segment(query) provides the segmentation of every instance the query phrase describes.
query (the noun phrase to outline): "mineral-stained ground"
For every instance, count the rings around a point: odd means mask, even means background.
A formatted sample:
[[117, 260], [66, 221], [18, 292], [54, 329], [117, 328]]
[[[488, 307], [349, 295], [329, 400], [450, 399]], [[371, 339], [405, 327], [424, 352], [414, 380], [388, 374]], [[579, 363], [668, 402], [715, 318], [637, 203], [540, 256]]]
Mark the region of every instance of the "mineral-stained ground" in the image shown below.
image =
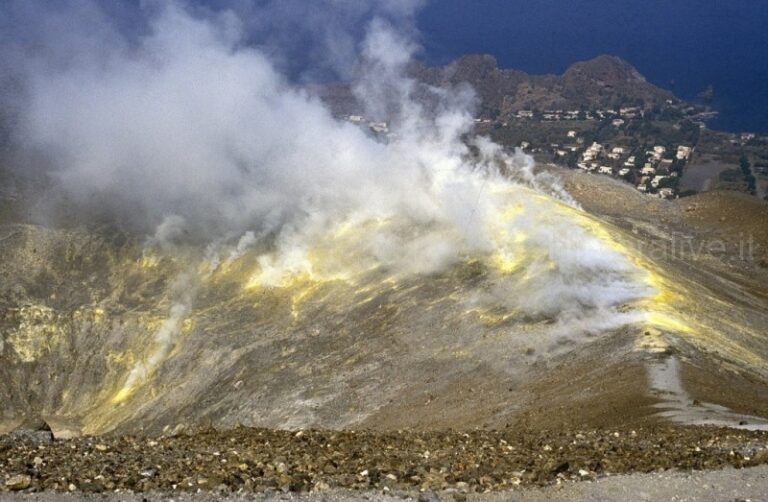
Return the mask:
[[304, 277], [273, 287], [252, 287], [246, 282], [259, 263], [247, 254], [212, 272], [189, 250], [148, 250], [139, 238], [109, 227], [87, 228], [57, 223], [42, 225], [8, 212], [0, 214], [0, 435], [32, 420], [45, 420], [56, 440], [41, 440], [42, 434], [0, 436], [0, 490], [109, 491], [321, 491], [329, 489], [497, 491], [621, 473], [751, 466], [766, 462], [768, 439], [768, 205], [750, 197], [718, 192], [672, 201], [651, 199], [613, 180], [570, 172], [559, 173], [584, 211], [531, 202], [534, 215], [554, 209], [631, 258], [655, 293], [646, 301], [621, 306], [619, 313], [644, 312], [635, 321], [594, 332], [553, 330], [554, 319], [522, 313], [492, 298], [501, 274], [522, 287], [530, 278], [517, 264], [501, 263], [499, 271], [471, 259], [432, 276], [393, 279], [379, 270], [364, 270], [355, 277]]

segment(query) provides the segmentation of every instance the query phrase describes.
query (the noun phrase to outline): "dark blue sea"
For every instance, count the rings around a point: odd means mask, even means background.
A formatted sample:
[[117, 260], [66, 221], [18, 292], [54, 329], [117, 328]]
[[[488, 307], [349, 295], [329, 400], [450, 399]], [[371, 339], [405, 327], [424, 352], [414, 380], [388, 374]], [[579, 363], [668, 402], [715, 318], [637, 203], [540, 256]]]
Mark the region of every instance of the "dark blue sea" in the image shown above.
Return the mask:
[[710, 84], [714, 90], [713, 106], [721, 114], [709, 124], [711, 128], [733, 131], [750, 131], [768, 133], [768, 0], [471, 0], [431, 0], [420, 14], [418, 22], [425, 51], [422, 57], [432, 63], [444, 63], [465, 53], [489, 53], [497, 56], [500, 66], [521, 69], [531, 73], [562, 73], [571, 63], [604, 54], [620, 56], [635, 66], [653, 83], [671, 90], [681, 98], [692, 100]]

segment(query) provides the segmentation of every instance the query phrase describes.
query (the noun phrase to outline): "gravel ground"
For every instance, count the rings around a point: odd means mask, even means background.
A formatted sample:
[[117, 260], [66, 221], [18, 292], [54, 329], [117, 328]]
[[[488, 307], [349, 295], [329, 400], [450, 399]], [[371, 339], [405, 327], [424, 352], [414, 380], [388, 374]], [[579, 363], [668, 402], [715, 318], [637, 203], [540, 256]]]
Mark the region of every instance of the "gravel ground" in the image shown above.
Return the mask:
[[755, 466], [768, 462], [768, 433], [704, 427], [654, 427], [649, 429], [572, 431], [551, 433], [518, 431], [421, 432], [286, 431], [244, 428], [167, 437], [97, 437], [48, 442], [11, 436], [0, 437], [0, 490], [23, 492], [45, 491], [88, 493], [144, 492], [183, 493], [208, 492], [218, 497], [228, 494], [249, 493], [323, 492], [342, 489], [401, 492], [454, 490], [459, 494], [503, 491], [561, 483], [596, 480], [610, 474], [643, 473], [673, 469], [692, 470]]
[[677, 472], [619, 475], [603, 478], [593, 482], [568, 482], [545, 488], [525, 488], [509, 491], [479, 494], [444, 491], [440, 492], [394, 491], [354, 491], [333, 489], [318, 493], [293, 493], [271, 492], [230, 494], [224, 497], [217, 493], [209, 492], [174, 494], [153, 492], [148, 494], [100, 494], [66, 493], [0, 494], [0, 501], [19, 501], [44, 502], [116, 500], [130, 502], [168, 500], [198, 502], [225, 500], [236, 502], [250, 500], [275, 501], [304, 501], [341, 502], [362, 500], [388, 502], [400, 500], [410, 500], [422, 502], [477, 501], [486, 502], [519, 501], [623, 501], [629, 500], [648, 501], [670, 500], [681, 501], [768, 501], [768, 465], [737, 470], [727, 469], [716, 471]]

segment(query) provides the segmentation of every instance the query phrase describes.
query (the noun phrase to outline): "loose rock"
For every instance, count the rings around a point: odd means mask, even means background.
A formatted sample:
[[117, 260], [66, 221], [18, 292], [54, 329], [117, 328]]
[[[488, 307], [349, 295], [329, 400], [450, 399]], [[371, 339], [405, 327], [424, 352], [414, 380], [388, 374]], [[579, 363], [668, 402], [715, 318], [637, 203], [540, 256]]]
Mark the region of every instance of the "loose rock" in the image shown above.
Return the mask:
[[6, 488], [13, 491], [25, 490], [31, 486], [31, 477], [27, 475], [15, 475], [8, 479], [5, 483]]

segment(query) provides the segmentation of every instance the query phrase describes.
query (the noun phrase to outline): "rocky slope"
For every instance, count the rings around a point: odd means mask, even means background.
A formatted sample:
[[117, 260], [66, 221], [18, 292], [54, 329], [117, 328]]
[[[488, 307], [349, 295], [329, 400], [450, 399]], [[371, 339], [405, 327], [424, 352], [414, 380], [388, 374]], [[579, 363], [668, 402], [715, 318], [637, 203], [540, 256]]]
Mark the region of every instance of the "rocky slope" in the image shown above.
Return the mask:
[[[488, 55], [467, 55], [445, 66], [432, 67], [421, 64], [413, 64], [409, 71], [410, 75], [420, 81], [431, 85], [449, 87], [468, 84], [476, 91], [480, 102], [480, 114], [484, 116], [499, 117], [502, 121], [518, 110], [569, 110], [609, 108], [636, 102], [647, 108], [670, 99], [678, 101], [673, 94], [650, 83], [631, 65], [618, 57], [603, 55], [590, 60], [573, 64], [561, 75], [531, 75], [519, 70], [499, 68], [495, 57]], [[347, 85], [338, 83], [313, 89], [340, 114], [360, 113], [361, 109]]]
[[[224, 427], [241, 424], [282, 428], [315, 427], [335, 428], [420, 429], [499, 427], [515, 424], [533, 428], [638, 425], [667, 421], [765, 428], [768, 415], [766, 318], [768, 271], [756, 260], [741, 259], [737, 236], [729, 233], [727, 220], [746, 221], [766, 208], [758, 202], [732, 201], [717, 194], [701, 196], [691, 203], [651, 200], [616, 181], [565, 171], [566, 186], [592, 214], [568, 211], [563, 214], [627, 255], [648, 273], [659, 293], [639, 307], [650, 309], [640, 322], [588, 334], [551, 334], [551, 319], [518, 314], [503, 305], [478, 300], [500, 280], [494, 269], [470, 259], [434, 276], [395, 278], [376, 268], [354, 277], [297, 277], [274, 288], [248, 284], [258, 266], [258, 249], [213, 269], [200, 250], [189, 247], [162, 250], [146, 246], [142, 239], [111, 227], [68, 229], [5, 222], [0, 229], [0, 341], [0, 426], [8, 431], [26, 417], [44, 417], [59, 436], [124, 431], [178, 431], [209, 423]], [[758, 222], [753, 233], [759, 253], [768, 248]], [[696, 222], [717, 207], [727, 218]], [[706, 247], [720, 236], [726, 244], [723, 250]], [[683, 237], [694, 247], [673, 247]]]

